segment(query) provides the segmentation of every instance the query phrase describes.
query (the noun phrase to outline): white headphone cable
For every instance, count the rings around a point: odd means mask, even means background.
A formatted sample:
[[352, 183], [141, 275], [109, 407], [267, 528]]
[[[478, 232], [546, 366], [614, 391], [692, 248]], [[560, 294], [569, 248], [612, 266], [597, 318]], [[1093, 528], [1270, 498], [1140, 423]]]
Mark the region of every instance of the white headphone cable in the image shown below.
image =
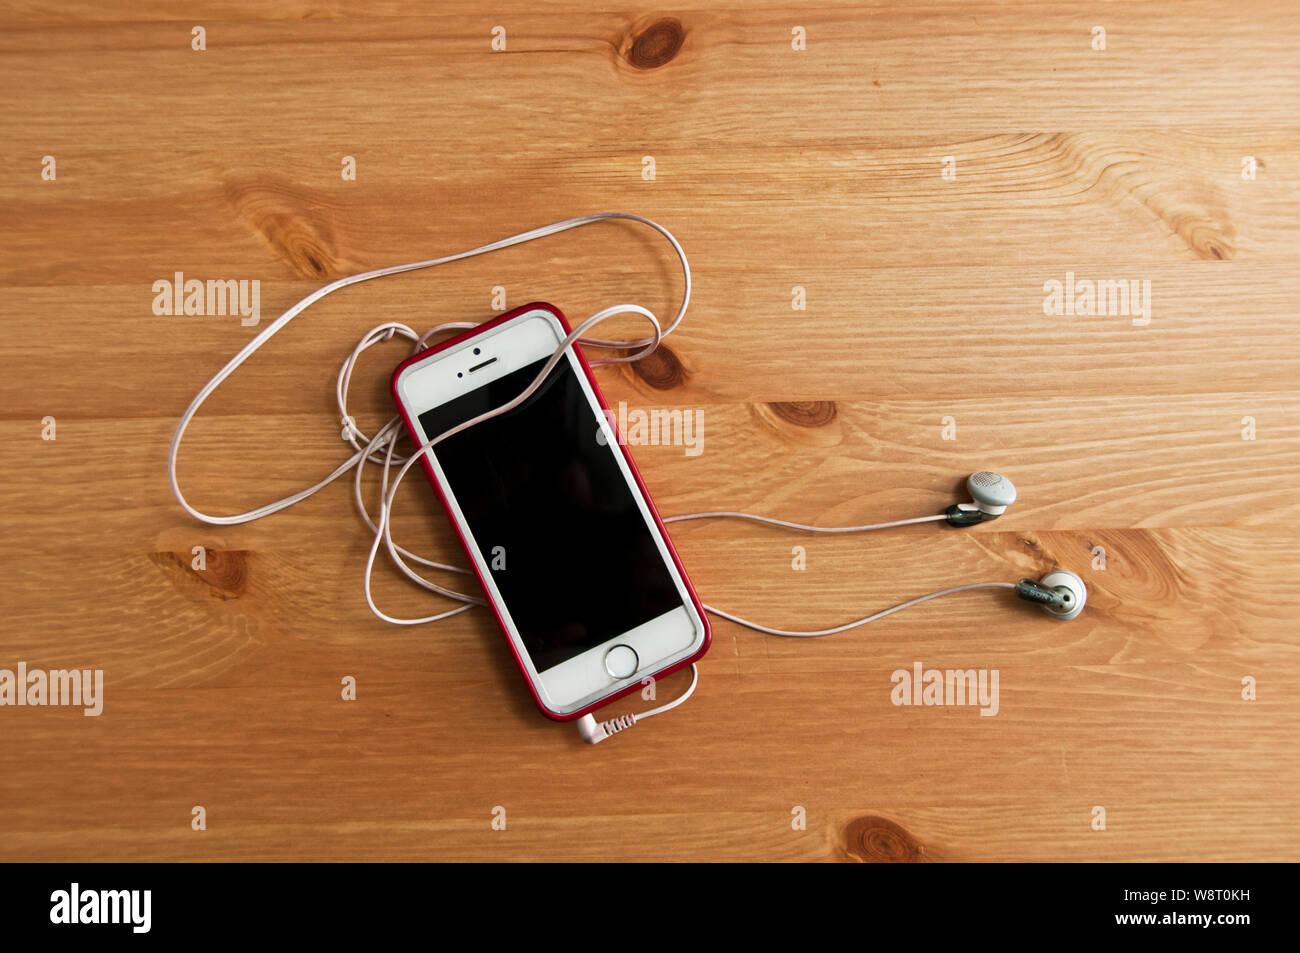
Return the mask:
[[592, 714], [583, 715], [577, 722], [579, 734], [589, 744], [596, 744], [651, 717], [662, 714], [679, 706], [692, 696], [698, 684], [699, 676], [697, 664], [691, 663], [692, 680], [686, 690], [676, 698], [669, 702], [644, 712], [624, 714], [604, 721], [598, 722]]
[[947, 519], [946, 514], [942, 514], [857, 526], [833, 527], [825, 527], [786, 521], [748, 513], [731, 511], [709, 511], [672, 516], [663, 518], [664, 523], [701, 519], [729, 518], [746, 520], [809, 532], [827, 534], [856, 533], [943, 520]]
[[837, 626], [816, 631], [793, 631], [768, 627], [739, 617], [709, 605], [705, 604], [705, 609], [713, 614], [759, 632], [777, 636], [810, 638], [835, 634], [865, 625], [892, 614], [928, 601], [961, 592], [987, 588], [998, 588], [1015, 589], [1015, 584], [1003, 582], [983, 582], [948, 588], [927, 594], [896, 605], [860, 619]]
[[[682, 265], [684, 286], [681, 304], [675, 317], [654, 341], [672, 332], [682, 320], [688, 307], [691, 289], [689, 262], [679, 242], [667, 229], [652, 220], [629, 213], [605, 212], [575, 217], [533, 229], [463, 252], [438, 258], [377, 269], [341, 278], [318, 289], [294, 304], [251, 340], [203, 386], [182, 415], [174, 432], [169, 450], [168, 473], [172, 490], [181, 506], [194, 518], [212, 525], [236, 525], [272, 514], [295, 504], [324, 488], [356, 465], [363, 455], [361, 448], [320, 482], [282, 499], [240, 514], [217, 516], [203, 513], [189, 504], [180, 489], [175, 470], [179, 445], [190, 422], [211, 393], [273, 336], [299, 314], [330, 293], [364, 281], [437, 266], [520, 244], [600, 221], [629, 220], [653, 228], [670, 242]], [[360, 353], [376, 342], [368, 335], [354, 352], [354, 359], [345, 362], [339, 381], [340, 401], [345, 439], [356, 448], [363, 438], [346, 412], [344, 383], [350, 382], [351, 365]], [[581, 344], [609, 348], [643, 348], [653, 340], [648, 338], [634, 341], [612, 341], [600, 339], [581, 339]], [[417, 340], [417, 351], [429, 336], [441, 330], [475, 326], [457, 322], [438, 326]], [[386, 340], [399, 329], [414, 339], [414, 332], [402, 324], [383, 325]], [[622, 358], [608, 358], [601, 363], [619, 362]]]
[[[194, 518], [212, 525], [240, 525], [280, 511], [308, 498], [354, 468], [354, 498], [360, 516], [373, 535], [364, 575], [365, 598], [374, 615], [391, 623], [407, 625], [438, 621], [487, 603], [482, 597], [454, 591], [427, 580], [411, 569], [406, 560], [434, 569], [468, 574], [468, 569], [419, 556], [397, 545], [391, 536], [392, 506], [399, 484], [416, 460], [442, 440], [520, 405], [539, 387], [556, 364], [574, 344], [628, 350], [633, 353], [591, 361], [592, 367], [639, 360], [656, 350], [660, 340], [676, 329], [685, 316], [691, 293], [691, 271], [684, 250], [670, 231], [652, 220], [628, 213], [608, 212], [575, 217], [533, 229], [453, 255], [363, 272], [328, 283], [294, 304], [260, 332], [202, 387], [180, 418], [169, 447], [168, 478], [179, 504]], [[681, 263], [684, 282], [682, 301], [672, 321], [664, 329], [652, 313], [634, 304], [603, 309], [579, 324], [561, 344], [529, 386], [509, 402], [439, 434], [408, 456], [395, 455], [396, 442], [402, 435], [399, 417], [392, 417], [370, 438], [359, 430], [346, 405], [355, 364], [366, 350], [397, 335], [413, 341], [412, 354], [427, 347], [427, 340], [439, 333], [476, 327], [472, 322], [446, 322], [420, 335], [400, 321], [383, 323], [364, 335], [340, 368], [335, 388], [343, 439], [355, 452], [320, 482], [283, 498], [239, 514], [216, 516], [198, 511], [181, 493], [176, 470], [179, 446], [190, 422], [213, 391], [293, 318], [330, 293], [367, 280], [438, 266], [606, 220], [626, 220], [652, 227], [670, 242]], [[386, 614], [375, 605], [371, 590], [373, 566], [381, 542], [395, 566], [416, 585], [464, 604], [440, 613], [416, 619], [401, 619]], [[705, 604], [708, 612], [763, 633], [782, 636], [816, 637], [849, 630], [926, 601], [959, 592], [984, 588], [1015, 588], [1013, 584], [993, 582], [955, 587], [931, 593], [837, 627], [803, 632], [769, 628]], [[857, 526], [822, 527], [734, 511], [711, 511], [667, 517], [665, 523], [696, 519], [735, 518], [814, 533], [853, 533], [942, 520], [945, 514]], [[631, 342], [581, 337], [585, 331], [611, 316], [632, 313], [651, 321], [654, 334]], [[693, 664], [691, 686], [678, 699], [651, 711], [602, 723], [603, 737], [678, 706], [695, 691], [699, 672]], [[370, 517], [362, 492], [362, 472], [367, 461], [381, 466], [379, 522]], [[390, 480], [392, 466], [400, 466]]]
[[[389, 483], [385, 466], [383, 495], [376, 532], [367, 558], [364, 579], [365, 594], [368, 605], [377, 616], [393, 624], [414, 625], [445, 618], [445, 614], [413, 619], [390, 617], [375, 605], [371, 589], [371, 580], [375, 558], [381, 543], [385, 546], [391, 559], [404, 567], [391, 536], [391, 515], [393, 502], [401, 482], [411, 467], [435, 445], [482, 422], [510, 411], [524, 402], [541, 386], [552, 370], [587, 329], [615, 315], [633, 313], [645, 317], [653, 326], [653, 335], [645, 340], [645, 346], [639, 352], [608, 360], [621, 362], [638, 360], [656, 348], [662, 336], [658, 319], [649, 311], [636, 305], [624, 304], [605, 309], [587, 318], [570, 332], [524, 390], [507, 402], [450, 428], [431, 438], [405, 459]], [[395, 441], [389, 441], [390, 454]]]
[[[633, 305], [621, 306], [600, 312], [580, 325], [583, 330], [616, 313], [641, 313], [654, 323], [655, 335], [632, 342], [569, 336], [583, 344], [604, 347], [643, 349], [639, 352], [591, 363], [604, 364], [638, 360], [655, 350], [659, 340], [677, 327], [688, 309], [691, 286], [690, 264], [679, 242], [666, 228], [651, 220], [628, 213], [610, 212], [576, 217], [533, 229], [453, 255], [359, 273], [327, 284], [290, 307], [243, 348], [200, 390], [179, 421], [169, 449], [168, 472], [173, 492], [181, 506], [195, 518], [212, 525], [235, 525], [278, 512], [316, 493], [354, 467], [354, 497], [360, 517], [378, 542], [381, 537], [393, 564], [416, 585], [466, 604], [450, 611], [454, 614], [474, 605], [486, 605], [484, 598], [451, 590], [427, 580], [411, 569], [406, 560], [439, 570], [468, 574], [465, 568], [428, 559], [397, 545], [392, 539], [389, 513], [396, 486], [419, 453], [406, 457], [393, 455], [401, 427], [398, 417], [390, 418], [371, 439], [359, 430], [348, 411], [347, 398], [355, 365], [364, 351], [399, 334], [414, 342], [412, 353], [425, 347], [428, 339], [439, 333], [475, 327], [472, 322], [447, 322], [419, 335], [399, 321], [383, 323], [364, 335], [342, 365], [335, 385], [343, 438], [355, 452], [324, 479], [304, 490], [241, 514], [220, 517], [204, 513], [191, 506], [179, 488], [176, 467], [181, 439], [200, 406], [222, 382], [293, 318], [330, 293], [364, 281], [432, 267], [494, 251], [600, 221], [621, 219], [641, 223], [656, 230], [670, 242], [681, 263], [684, 281], [683, 298], [673, 321], [661, 331], [653, 315]], [[712, 511], [667, 517], [665, 523], [708, 518], [736, 518], [814, 533], [854, 533], [945, 519], [943, 514], [860, 526], [822, 527], [734, 511]], [[381, 520], [376, 525], [365, 505], [362, 490], [362, 472], [367, 461], [381, 465]], [[934, 594], [832, 630], [819, 630], [818, 635], [844, 630], [939, 595]], [[764, 627], [710, 607], [715, 614], [771, 634], [796, 634]], [[398, 622], [373, 605], [369, 585], [375, 545], [366, 570], [367, 602], [379, 617]], [[518, 404], [513, 402], [461, 426], [470, 426]], [[547, 364], [546, 373], [573, 341], [566, 340]], [[539, 377], [516, 401], [524, 400], [542, 383]], [[393, 463], [403, 466], [390, 486], [389, 477]], [[444, 613], [426, 617], [427, 621], [447, 617]]]

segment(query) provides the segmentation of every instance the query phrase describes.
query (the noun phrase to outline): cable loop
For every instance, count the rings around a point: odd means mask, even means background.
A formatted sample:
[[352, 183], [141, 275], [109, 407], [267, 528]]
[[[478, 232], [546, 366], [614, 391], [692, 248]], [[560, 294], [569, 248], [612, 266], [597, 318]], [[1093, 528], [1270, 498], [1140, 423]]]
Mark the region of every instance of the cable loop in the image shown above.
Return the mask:
[[[610, 212], [580, 216], [543, 226], [452, 255], [363, 272], [333, 281], [296, 302], [254, 337], [202, 387], [179, 419], [169, 447], [168, 474], [172, 490], [181, 507], [194, 518], [210, 525], [238, 525], [276, 513], [310, 497], [350, 471], [354, 472], [354, 498], [360, 517], [373, 536], [365, 567], [364, 587], [367, 603], [376, 616], [394, 624], [412, 625], [440, 620], [486, 603], [482, 597], [446, 588], [419, 575], [409, 564], [463, 574], [469, 570], [422, 557], [397, 545], [392, 538], [392, 506], [399, 484], [418, 459], [443, 440], [516, 407], [532, 395], [567, 352], [579, 345], [626, 352], [591, 361], [596, 366], [639, 361], [652, 353], [683, 320], [691, 297], [691, 270], [683, 248], [669, 230], [650, 219], [628, 213]], [[624, 220], [651, 227], [671, 244], [682, 266], [683, 290], [679, 310], [665, 327], [651, 311], [629, 303], [604, 309], [583, 320], [564, 340], [524, 391], [504, 404], [437, 435], [406, 457], [394, 452], [402, 433], [399, 418], [391, 417], [369, 438], [347, 409], [352, 374], [361, 355], [376, 343], [386, 343], [399, 335], [412, 342], [411, 355], [427, 349], [429, 340], [440, 333], [477, 327], [473, 322], [444, 322], [419, 335], [401, 322], [386, 322], [364, 334], [340, 368], [335, 385], [342, 439], [355, 451], [318, 483], [246, 512], [222, 516], [207, 514], [192, 506], [181, 492], [176, 471], [180, 442], [198, 410], [217, 387], [294, 318], [328, 294], [362, 282], [451, 263], [601, 221]], [[376, 606], [370, 587], [374, 564], [381, 546], [394, 566], [416, 585], [462, 604], [423, 618], [399, 618], [388, 615]], [[819, 527], [732, 511], [712, 511], [668, 517], [665, 522], [711, 518], [736, 518], [818, 533], [853, 533], [944, 519], [944, 514], [851, 527]], [[939, 591], [841, 626], [813, 632], [797, 632], [768, 628], [706, 605], [708, 611], [753, 629], [775, 635], [818, 636], [848, 630], [933, 598], [971, 589], [1014, 586], [1008, 583], [980, 583]], [[585, 333], [609, 317], [632, 314], [645, 319], [652, 327], [649, 336], [629, 341], [584, 337]], [[368, 462], [380, 466], [380, 507], [377, 522], [370, 514], [362, 491], [362, 475]], [[610, 722], [611, 732], [625, 728]], [[669, 710], [679, 700], [656, 711]]]

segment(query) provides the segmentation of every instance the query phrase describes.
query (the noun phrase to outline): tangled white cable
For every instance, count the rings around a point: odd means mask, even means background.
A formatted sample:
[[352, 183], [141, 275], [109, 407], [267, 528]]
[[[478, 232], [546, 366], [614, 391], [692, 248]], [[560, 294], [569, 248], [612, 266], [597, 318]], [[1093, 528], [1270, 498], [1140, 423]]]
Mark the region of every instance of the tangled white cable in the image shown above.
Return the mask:
[[[416, 461], [432, 447], [455, 434], [508, 411], [529, 398], [569, 348], [580, 345], [631, 352], [591, 361], [592, 366], [638, 361], [648, 355], [683, 321], [691, 295], [691, 271], [683, 248], [668, 229], [649, 219], [631, 213], [607, 212], [575, 217], [537, 228], [452, 255], [358, 273], [326, 284], [290, 307], [252, 339], [200, 389], [179, 420], [169, 448], [168, 473], [172, 491], [185, 511], [196, 519], [212, 525], [237, 525], [271, 515], [306, 499], [354, 469], [354, 500], [361, 518], [373, 535], [364, 573], [365, 598], [374, 615], [393, 624], [414, 625], [441, 620], [486, 603], [482, 597], [446, 588], [420, 575], [409, 564], [467, 575], [468, 569], [422, 557], [394, 543], [392, 536], [392, 506], [399, 484]], [[336, 399], [340, 418], [341, 438], [355, 451], [320, 482], [283, 498], [242, 513], [223, 516], [210, 515], [193, 507], [181, 492], [176, 471], [180, 443], [194, 415], [216, 388], [297, 315], [329, 294], [364, 281], [429, 268], [491, 252], [597, 222], [623, 219], [653, 228], [671, 244], [681, 263], [684, 282], [681, 304], [672, 321], [664, 328], [652, 312], [637, 305], [625, 304], [602, 309], [575, 326], [525, 390], [506, 403], [439, 434], [407, 456], [394, 453], [402, 432], [398, 416], [390, 419], [370, 438], [361, 431], [348, 411], [348, 394], [356, 362], [366, 350], [398, 335], [413, 342], [411, 354], [427, 348], [427, 340], [443, 332], [476, 327], [474, 322], [447, 322], [420, 334], [401, 322], [385, 322], [367, 332], [343, 362], [336, 381]], [[401, 574], [423, 588], [463, 604], [445, 611], [419, 618], [397, 618], [382, 611], [374, 602], [371, 586], [374, 563], [381, 544]], [[979, 583], [937, 591], [837, 627], [805, 632], [769, 628], [706, 605], [709, 612], [758, 631], [781, 636], [816, 637], [852, 629], [914, 605], [957, 592], [983, 588], [1016, 588], [1011, 583]], [[710, 518], [733, 518], [762, 522], [786, 528], [823, 533], [851, 533], [946, 519], [944, 514], [861, 526], [819, 527], [733, 511], [713, 511], [669, 517], [664, 522]], [[591, 328], [610, 317], [631, 314], [647, 319], [652, 329], [651, 335], [631, 342], [583, 337]], [[362, 473], [367, 462], [380, 465], [380, 508], [376, 521], [366, 507], [362, 487]], [[676, 700], [653, 711], [603, 724], [601, 738], [682, 703], [693, 692], [699, 676], [696, 670], [689, 690]]]

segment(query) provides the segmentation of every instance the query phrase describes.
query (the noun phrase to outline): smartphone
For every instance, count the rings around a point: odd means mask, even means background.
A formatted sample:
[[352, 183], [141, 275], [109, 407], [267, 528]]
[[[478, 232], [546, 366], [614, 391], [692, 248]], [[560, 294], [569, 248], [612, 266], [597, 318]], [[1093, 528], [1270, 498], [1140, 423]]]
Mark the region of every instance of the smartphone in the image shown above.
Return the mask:
[[[426, 452], [421, 463], [459, 538], [539, 708], [554, 720], [572, 720], [702, 657], [711, 641], [707, 619], [580, 349], [576, 345], [557, 363], [541, 386], [520, 406], [448, 438]], [[562, 312], [550, 304], [534, 302], [410, 357], [392, 375], [392, 393], [411, 438], [418, 447], [454, 426], [510, 401], [526, 389], [571, 330]]]

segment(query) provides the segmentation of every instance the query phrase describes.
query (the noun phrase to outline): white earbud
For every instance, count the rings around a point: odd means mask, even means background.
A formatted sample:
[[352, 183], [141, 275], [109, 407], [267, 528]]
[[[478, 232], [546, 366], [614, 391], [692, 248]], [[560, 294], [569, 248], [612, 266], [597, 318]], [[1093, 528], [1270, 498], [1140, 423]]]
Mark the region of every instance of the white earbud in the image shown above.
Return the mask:
[[1082, 612], [1087, 600], [1087, 589], [1082, 579], [1074, 573], [1066, 570], [1055, 570], [1046, 574], [1038, 580], [1022, 579], [1015, 585], [1015, 591], [1021, 598], [1041, 605], [1046, 613], [1054, 618], [1064, 621], [1074, 619]]
[[1008, 478], [990, 471], [978, 471], [967, 479], [967, 489], [974, 502], [967, 504], [953, 504], [945, 514], [948, 524], [955, 526], [967, 526], [997, 518], [1016, 500], [1016, 488]]

